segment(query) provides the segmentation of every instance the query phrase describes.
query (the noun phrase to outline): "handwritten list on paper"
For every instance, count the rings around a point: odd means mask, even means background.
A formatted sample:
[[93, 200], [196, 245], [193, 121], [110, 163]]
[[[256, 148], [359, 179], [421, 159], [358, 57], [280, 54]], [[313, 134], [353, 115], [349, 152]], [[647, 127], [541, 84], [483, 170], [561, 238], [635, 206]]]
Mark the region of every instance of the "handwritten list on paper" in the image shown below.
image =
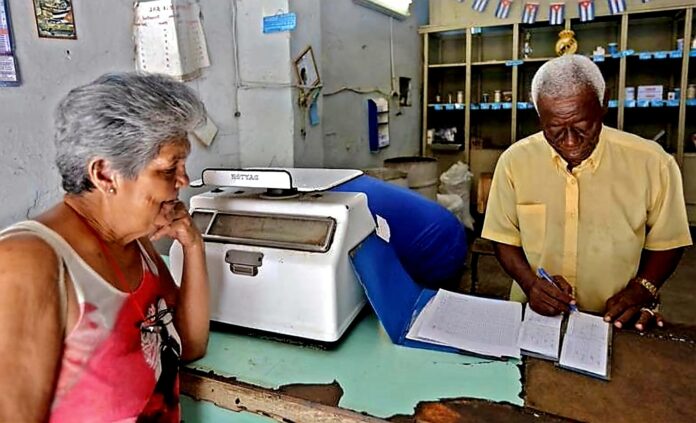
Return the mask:
[[609, 334], [609, 324], [600, 317], [578, 312], [570, 315], [560, 357], [559, 364], [564, 367], [574, 369], [604, 377], [608, 377], [608, 355], [610, 339]]
[[136, 54], [136, 70], [153, 73], [163, 73], [182, 80], [188, 80], [198, 77], [201, 69], [210, 66], [205, 38], [200, 17], [200, 6], [196, 0], [158, 0], [147, 2], [140, 2], [136, 5], [135, 30]]
[[525, 313], [520, 332], [519, 341], [519, 346], [525, 355], [529, 355], [554, 360], [558, 358], [563, 315], [551, 316], [544, 316], [537, 313], [527, 304], [525, 307]]
[[414, 330], [410, 331], [406, 338], [444, 345], [448, 345], [466, 351], [492, 357], [520, 357], [520, 351], [517, 342], [522, 311], [522, 307], [520, 303], [482, 298], [440, 290], [422, 311], [413, 325]]

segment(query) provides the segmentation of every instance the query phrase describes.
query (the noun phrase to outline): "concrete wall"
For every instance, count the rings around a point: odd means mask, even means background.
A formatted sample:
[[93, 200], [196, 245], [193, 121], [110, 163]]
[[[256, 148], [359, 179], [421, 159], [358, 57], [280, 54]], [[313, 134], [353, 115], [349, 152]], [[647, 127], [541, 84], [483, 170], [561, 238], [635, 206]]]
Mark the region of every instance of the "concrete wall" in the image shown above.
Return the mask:
[[[34, 215], [61, 198], [62, 193], [54, 160], [55, 153], [52, 140], [53, 111], [57, 103], [71, 88], [89, 82], [107, 71], [125, 71], [134, 69], [133, 60], [132, 25], [133, 18], [132, 1], [94, 0], [73, 3], [78, 40], [38, 39], [31, 1], [9, 0], [13, 31], [23, 84], [16, 88], [0, 88], [0, 199], [0, 227]], [[238, 125], [230, 109], [230, 100], [233, 96], [230, 1], [201, 0], [205, 29], [212, 67], [204, 71], [202, 78], [189, 83], [202, 97], [213, 120], [221, 130], [209, 149], [195, 144], [188, 164], [191, 177], [198, 177], [204, 166], [239, 165]]]
[[[322, 3], [327, 4], [326, 0], [302, 0], [291, 2], [292, 11], [297, 14], [298, 26], [292, 34], [290, 46], [290, 57], [294, 83], [298, 83], [294, 68], [294, 62], [307, 47], [311, 45], [321, 80], [323, 76], [322, 49], [322, 34], [321, 9]], [[299, 90], [294, 89], [292, 99], [294, 110], [293, 116], [294, 124], [294, 167], [322, 167], [324, 163], [323, 118], [324, 113], [322, 95], [317, 98], [320, 120], [317, 126], [310, 126], [307, 109], [298, 106]], [[338, 3], [334, 0], [330, 3]], [[325, 4], [324, 7], [332, 7]]]
[[240, 68], [241, 81], [242, 85], [239, 92], [240, 112], [240, 157], [242, 166], [293, 166], [293, 116], [292, 89], [290, 85], [293, 81], [290, 65], [290, 44], [291, 32], [281, 32], [269, 34], [262, 34], [262, 20], [264, 16], [274, 15], [279, 12], [288, 12], [288, 0], [237, 0]]
[[[389, 44], [389, 17], [355, 4], [350, 0], [200, 0], [211, 65], [201, 77], [188, 83], [201, 96], [220, 131], [210, 148], [194, 144], [188, 164], [190, 177], [198, 178], [203, 168], [211, 166], [229, 166], [368, 167], [380, 165], [385, 157], [418, 154], [420, 141], [421, 41], [416, 29], [427, 22], [428, 0], [414, 0], [411, 19], [393, 22], [395, 75], [412, 77], [413, 106], [400, 110], [393, 102], [391, 110], [391, 146], [376, 154], [369, 153], [367, 137], [366, 95], [346, 92], [319, 98], [321, 124], [311, 128], [305, 110], [297, 107], [298, 90], [290, 86], [297, 83], [292, 60], [308, 45], [312, 45], [320, 70], [324, 94], [346, 87], [390, 91]], [[62, 197], [60, 182], [54, 163], [52, 118], [55, 105], [71, 88], [88, 82], [108, 71], [133, 70], [132, 0], [94, 0], [73, 2], [78, 40], [39, 39], [36, 32], [31, 1], [9, 0], [18, 61], [23, 83], [19, 88], [0, 88], [0, 199], [0, 227], [37, 214]], [[298, 14], [298, 25], [296, 31], [262, 35], [262, 17], [289, 10]], [[235, 5], [237, 10], [237, 44], [239, 51], [239, 79], [235, 72], [233, 25]], [[193, 193], [187, 189], [182, 195], [185, 200]]]
[[377, 89], [386, 93], [391, 92], [390, 51], [390, 17], [346, 0], [323, 2], [321, 10], [322, 39], [323, 117], [324, 145], [324, 166], [329, 167], [353, 167], [360, 168], [380, 166], [384, 159], [397, 156], [418, 154], [420, 150], [422, 50], [422, 41], [417, 32], [418, 26], [426, 23], [428, 14], [426, 0], [416, 0], [411, 7], [412, 16], [404, 21], [393, 20], [393, 33], [394, 64], [397, 90], [399, 76], [410, 77], [412, 81], [411, 95], [413, 100], [412, 106], [399, 109], [396, 101], [392, 101], [390, 107], [390, 133], [391, 145], [377, 153], [370, 153], [368, 145], [367, 112], [366, 100], [381, 93], [361, 94], [345, 91], [332, 95], [330, 94], [344, 87], [362, 90]]

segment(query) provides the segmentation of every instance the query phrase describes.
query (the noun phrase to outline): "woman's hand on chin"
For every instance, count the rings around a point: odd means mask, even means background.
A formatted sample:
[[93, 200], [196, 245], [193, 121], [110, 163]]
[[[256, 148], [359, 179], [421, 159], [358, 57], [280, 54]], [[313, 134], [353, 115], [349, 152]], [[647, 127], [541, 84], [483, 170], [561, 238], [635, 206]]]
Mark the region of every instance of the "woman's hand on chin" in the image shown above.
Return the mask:
[[193, 222], [191, 217], [183, 203], [180, 201], [168, 202], [163, 204], [156, 222], [164, 224], [159, 224], [157, 230], [150, 236], [150, 240], [154, 242], [164, 237], [168, 237], [178, 241], [184, 249], [197, 246], [202, 245], [202, 237], [198, 229]]

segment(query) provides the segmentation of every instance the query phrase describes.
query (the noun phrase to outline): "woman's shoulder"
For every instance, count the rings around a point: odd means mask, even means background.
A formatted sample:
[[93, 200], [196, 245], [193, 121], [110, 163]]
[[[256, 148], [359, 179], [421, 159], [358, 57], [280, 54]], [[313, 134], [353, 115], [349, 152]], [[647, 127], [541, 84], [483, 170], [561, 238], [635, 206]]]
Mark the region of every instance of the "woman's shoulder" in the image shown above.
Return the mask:
[[58, 257], [50, 244], [44, 239], [33, 233], [25, 232], [9, 233], [0, 240], [0, 266], [3, 270], [0, 274], [0, 292], [11, 292], [15, 295], [21, 291], [21, 298], [37, 298], [54, 291], [58, 277]]
[[[32, 264], [43, 269], [56, 269], [58, 256], [70, 249], [67, 235], [71, 234], [70, 220], [60, 214], [59, 206], [55, 206], [34, 219], [16, 223], [0, 231], [0, 263], [6, 264], [12, 269]], [[48, 259], [56, 263], [56, 266], [49, 265]]]

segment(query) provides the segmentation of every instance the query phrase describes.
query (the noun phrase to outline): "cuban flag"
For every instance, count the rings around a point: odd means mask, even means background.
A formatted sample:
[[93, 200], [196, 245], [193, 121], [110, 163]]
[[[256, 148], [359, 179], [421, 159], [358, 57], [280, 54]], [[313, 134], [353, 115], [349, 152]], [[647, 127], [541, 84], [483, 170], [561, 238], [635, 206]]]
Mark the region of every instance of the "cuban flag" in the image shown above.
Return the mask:
[[564, 23], [564, 19], [565, 3], [551, 3], [549, 7], [549, 25], [560, 25]]
[[472, 9], [478, 12], [483, 12], [487, 6], [488, 0], [475, 0], [472, 5]]
[[624, 12], [626, 9], [626, 5], [625, 0], [608, 0], [608, 4], [610, 13], [612, 15], [618, 14]]
[[531, 3], [527, 2], [523, 8], [522, 21], [523, 24], [534, 24], [536, 21], [539, 7], [539, 3]]
[[510, 11], [511, 5], [513, 0], [500, 0], [497, 6], [495, 13], [495, 17], [499, 19], [504, 19], [508, 18]]
[[581, 22], [586, 22], [594, 20], [595, 15], [594, 0], [579, 0], [578, 3], [578, 14]]

